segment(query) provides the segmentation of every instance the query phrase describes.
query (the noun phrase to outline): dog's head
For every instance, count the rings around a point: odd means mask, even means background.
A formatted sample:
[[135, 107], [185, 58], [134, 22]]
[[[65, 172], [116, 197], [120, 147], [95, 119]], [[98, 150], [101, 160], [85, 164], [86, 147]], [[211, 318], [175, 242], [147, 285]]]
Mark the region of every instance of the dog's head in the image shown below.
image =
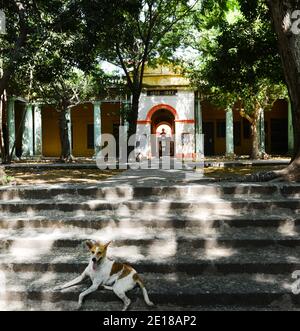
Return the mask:
[[88, 241], [87, 240], [86, 244], [89, 250], [92, 255], [91, 260], [93, 264], [93, 269], [95, 270], [97, 266], [106, 256], [108, 247], [111, 243], [111, 242], [108, 243], [104, 245], [98, 242]]

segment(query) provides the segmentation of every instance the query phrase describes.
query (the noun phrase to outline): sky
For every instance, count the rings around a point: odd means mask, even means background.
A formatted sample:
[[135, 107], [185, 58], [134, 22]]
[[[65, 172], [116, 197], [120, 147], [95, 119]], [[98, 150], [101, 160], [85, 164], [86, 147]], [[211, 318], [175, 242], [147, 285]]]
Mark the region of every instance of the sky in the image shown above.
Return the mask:
[[102, 61], [101, 63], [101, 67], [104, 72], [110, 74], [114, 73], [115, 75], [115, 73], [120, 74], [124, 74], [123, 70], [120, 68], [106, 61]]

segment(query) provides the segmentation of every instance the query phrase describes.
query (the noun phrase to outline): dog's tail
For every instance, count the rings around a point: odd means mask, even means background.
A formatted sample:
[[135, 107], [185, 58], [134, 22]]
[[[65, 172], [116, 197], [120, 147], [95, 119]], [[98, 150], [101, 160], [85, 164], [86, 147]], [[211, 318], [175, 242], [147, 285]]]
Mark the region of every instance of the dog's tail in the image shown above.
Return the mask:
[[141, 289], [143, 293], [143, 296], [145, 301], [148, 306], [154, 306], [154, 303], [150, 301], [147, 290], [146, 289], [142, 280], [138, 274], [135, 274], [133, 277], [134, 281], [138, 284]]

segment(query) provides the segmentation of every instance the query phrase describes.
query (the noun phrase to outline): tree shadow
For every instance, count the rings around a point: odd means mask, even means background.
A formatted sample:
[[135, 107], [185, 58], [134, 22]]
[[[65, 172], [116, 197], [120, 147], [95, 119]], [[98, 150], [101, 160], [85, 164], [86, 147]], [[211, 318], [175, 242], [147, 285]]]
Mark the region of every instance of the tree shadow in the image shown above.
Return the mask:
[[[2, 199], [1, 209], [0, 258], [1, 281], [0, 302], [7, 305], [19, 302], [18, 309], [26, 309], [38, 302], [50, 302], [57, 310], [61, 301], [63, 310], [74, 306], [79, 294], [88, 284], [74, 288], [60, 294], [49, 289], [70, 280], [80, 274], [88, 263], [89, 255], [82, 243], [87, 239], [114, 241], [108, 255], [119, 261], [129, 263], [141, 274], [147, 285], [150, 298], [166, 310], [175, 306], [197, 309], [233, 308], [238, 307], [248, 309], [252, 308], [293, 309], [299, 307], [299, 297], [292, 294], [292, 273], [300, 268], [300, 254], [296, 248], [300, 246], [299, 229], [300, 218], [298, 214], [300, 185], [270, 184], [208, 183], [199, 184], [161, 181], [161, 185], [153, 184], [153, 175], [143, 179], [139, 174], [132, 184], [120, 176], [95, 185], [57, 186], [51, 188], [37, 187], [33, 190], [12, 188], [0, 191]], [[112, 294], [101, 290], [86, 299], [87, 308], [90, 302], [97, 302], [104, 311], [121, 303]], [[143, 309], [140, 291], [134, 290], [130, 295], [138, 305], [135, 309]], [[32, 201], [25, 206], [21, 199], [28, 199], [33, 192], [35, 198], [42, 200], [40, 204]]]

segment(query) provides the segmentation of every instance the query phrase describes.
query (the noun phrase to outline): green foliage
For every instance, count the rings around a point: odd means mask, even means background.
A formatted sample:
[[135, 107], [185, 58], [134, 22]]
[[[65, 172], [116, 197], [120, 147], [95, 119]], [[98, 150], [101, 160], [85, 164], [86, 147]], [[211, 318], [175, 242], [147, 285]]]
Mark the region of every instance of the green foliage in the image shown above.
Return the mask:
[[[221, 1], [213, 4], [207, 0], [208, 7], [204, 11], [211, 10], [211, 14], [203, 24], [204, 30], [197, 46], [203, 58], [199, 66], [190, 70], [193, 82], [202, 92], [211, 101], [225, 108], [238, 100], [242, 100], [246, 112], [251, 115], [257, 107], [270, 108], [276, 100], [287, 96], [287, 91], [284, 82], [280, 59], [275, 36], [273, 32], [267, 8], [263, 0], [249, 1]], [[230, 11], [235, 13], [235, 19], [228, 20]], [[215, 27], [211, 30], [210, 26], [212, 19]], [[217, 13], [218, 21], [215, 21], [215, 13]]]
[[[10, 76], [7, 89], [9, 94], [22, 96], [30, 101], [42, 101], [57, 104], [55, 105], [71, 104], [104, 95], [111, 86], [112, 77], [105, 75], [98, 64], [97, 56], [101, 48], [103, 29], [108, 35], [112, 27], [121, 16], [120, 11], [122, 7], [117, 1], [101, 1], [67, 0], [61, 1], [55, 0], [50, 2], [40, 1], [28, 1], [26, 8], [26, 25], [31, 26], [28, 30], [26, 47], [19, 49], [20, 56]], [[0, 56], [4, 59], [4, 69], [9, 66], [12, 60], [12, 51], [18, 39], [18, 32], [20, 28], [17, 9], [12, 2], [6, 1], [4, 9], [8, 18], [8, 34], [2, 37], [2, 44]], [[125, 89], [119, 84], [117, 88], [119, 92]], [[90, 17], [96, 9], [97, 16]], [[96, 21], [90, 21], [87, 17], [91, 18]], [[98, 42], [97, 48], [94, 41]]]
[[[81, 32], [79, 19], [76, 20], [76, 12], [78, 11], [74, 5], [73, 1], [55, 1], [46, 2], [41, 0], [33, 1], [4, 1], [4, 10], [7, 17], [7, 34], [1, 36], [1, 43], [0, 56], [3, 61], [4, 76], [8, 76], [8, 85], [4, 87], [7, 89], [9, 94], [21, 95], [25, 97], [24, 91], [28, 92], [28, 86], [32, 85], [33, 76], [35, 69], [39, 63], [47, 58], [47, 61], [52, 62], [52, 67], [58, 72], [61, 68], [59, 65], [59, 59], [57, 59], [61, 54], [54, 53], [59, 44], [65, 48], [64, 52], [71, 58], [76, 51], [74, 44], [65, 44], [66, 40], [71, 40], [71, 34], [76, 30], [76, 37], [72, 39], [74, 40], [78, 46], [83, 38]], [[27, 94], [26, 97], [30, 98], [31, 96]], [[48, 75], [52, 74], [49, 71]]]
[[[105, 14], [109, 15], [110, 24], [97, 19], [103, 12], [102, 4], [104, 0], [96, 0], [92, 2], [83, 0], [82, 3], [86, 25], [88, 26], [89, 36], [89, 41], [98, 47], [98, 53], [100, 57], [124, 69], [129, 84], [129, 88], [133, 91], [141, 87], [141, 78], [145, 63], [147, 62], [151, 65], [155, 65], [159, 61], [173, 59], [176, 50], [180, 44], [182, 33], [183, 22], [191, 11], [190, 1], [186, 0], [128, 0], [120, 2], [118, 1], [109, 1], [105, 7], [114, 12]], [[107, 27], [103, 30], [103, 24]], [[200, 2], [195, 0], [194, 3]]]

